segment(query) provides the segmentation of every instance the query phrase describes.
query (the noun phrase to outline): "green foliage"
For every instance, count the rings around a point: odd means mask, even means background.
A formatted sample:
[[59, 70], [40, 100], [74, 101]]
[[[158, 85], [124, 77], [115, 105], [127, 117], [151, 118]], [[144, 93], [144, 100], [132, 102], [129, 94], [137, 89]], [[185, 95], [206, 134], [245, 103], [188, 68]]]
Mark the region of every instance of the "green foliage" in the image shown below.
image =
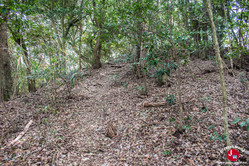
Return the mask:
[[177, 102], [176, 101], [174, 94], [169, 94], [168, 96], [167, 94], [165, 101], [166, 99], [166, 101], [169, 105], [173, 105]]
[[240, 78], [240, 82], [244, 84], [248, 81], [248, 78], [243, 74], [245, 73], [241, 73]]
[[171, 155], [171, 151], [169, 150], [165, 151], [163, 151], [162, 154], [166, 156], [167, 156]]
[[57, 113], [56, 109], [52, 107], [48, 106], [45, 106], [44, 109], [44, 113], [53, 113], [51, 114], [56, 115]]
[[125, 62], [131, 62], [132, 60], [132, 56], [128, 54], [124, 54], [119, 57], [121, 58], [118, 58], [114, 59], [114, 63]]
[[199, 99], [202, 101], [209, 101], [213, 99], [210, 97], [204, 97]]
[[129, 84], [128, 82], [123, 82], [123, 86], [127, 89], [127, 88]]
[[186, 121], [190, 121], [192, 118], [191, 114], [190, 116], [189, 114], [187, 118], [185, 118]]
[[110, 80], [112, 80], [115, 86], [116, 85], [118, 84], [118, 79], [119, 73], [116, 73], [110, 76]]
[[216, 126], [212, 125], [207, 129], [209, 130], [214, 128]]
[[190, 125], [186, 125], [185, 127], [184, 125], [184, 129], [189, 130], [191, 130], [191, 126]]
[[139, 85], [141, 86], [137, 86], [136, 89], [137, 90], [139, 91], [139, 94], [144, 95], [148, 95], [148, 90], [147, 85]]
[[[71, 87], [75, 87], [75, 78], [71, 71], [79, 68], [79, 59], [82, 59], [83, 68], [93, 63], [93, 52], [98, 36], [98, 32], [101, 32], [100, 40], [101, 44], [101, 61], [107, 61], [114, 58], [114, 62], [133, 62], [133, 57], [136, 53], [136, 46], [139, 38], [137, 26], [140, 22], [144, 28], [141, 35], [142, 49], [146, 56], [140, 56], [142, 60], [137, 63], [145, 62], [145, 66], [142, 66], [148, 74], [151, 68], [153, 75], [159, 82], [163, 82], [163, 75], [170, 76], [173, 71], [177, 69], [175, 62], [178, 57], [182, 66], [189, 62], [189, 54], [208, 52], [212, 46], [210, 28], [206, 23], [209, 19], [203, 12], [205, 7], [201, 1], [196, 2], [178, 1], [167, 2], [158, 4], [156, 1], [147, 0], [138, 2], [134, 1], [109, 1], [95, 0], [95, 7], [91, 1], [84, 1], [83, 5], [78, 1], [66, 0], [64, 5], [59, 1], [53, 1], [53, 10], [51, 5], [51, 1], [45, 0], [22, 1], [12, 0], [10, 1], [3, 1], [0, 7], [0, 14], [9, 16], [6, 21], [9, 26], [10, 42], [10, 50], [12, 57], [13, 74], [15, 79], [16, 93], [20, 94], [28, 91], [26, 78], [35, 80], [37, 84], [50, 83], [55, 79], [60, 79]], [[219, 40], [224, 42], [222, 46], [228, 45], [227, 33], [231, 35], [232, 53], [233, 58], [241, 58], [248, 53], [245, 36], [248, 32], [248, 28], [246, 20], [248, 16], [248, 12], [245, 5], [239, 1], [235, 2], [226, 3], [226, 7], [230, 12], [230, 20], [228, 20], [229, 27], [225, 28], [222, 7], [218, 1], [214, 1], [215, 19], [218, 32]], [[244, 83], [248, 81], [247, 77], [241, 76], [241, 82]], [[172, 50], [175, 49], [177, 57], [173, 57]], [[29, 55], [24, 55], [25, 47]], [[173, 25], [169, 22], [174, 17]], [[29, 67], [31, 74], [27, 75]], [[233, 32], [232, 29], [239, 29]], [[233, 10], [238, 8], [242, 10]], [[26, 59], [30, 60], [29, 64]]]
[[172, 117], [168, 120], [171, 122], [175, 122], [177, 120], [173, 117]]
[[226, 140], [226, 136], [225, 135], [221, 135], [219, 134], [215, 131], [211, 137], [210, 138], [211, 142], [213, 139], [214, 141], [219, 140], [219, 141]]
[[243, 121], [239, 118], [235, 118], [233, 122], [231, 123], [234, 124], [239, 123], [240, 121], [240, 126], [241, 128], [245, 126], [246, 126], [246, 130], [249, 131], [249, 119], [247, 119]]
[[201, 111], [202, 113], [206, 113], [208, 111], [207, 107], [203, 107]]

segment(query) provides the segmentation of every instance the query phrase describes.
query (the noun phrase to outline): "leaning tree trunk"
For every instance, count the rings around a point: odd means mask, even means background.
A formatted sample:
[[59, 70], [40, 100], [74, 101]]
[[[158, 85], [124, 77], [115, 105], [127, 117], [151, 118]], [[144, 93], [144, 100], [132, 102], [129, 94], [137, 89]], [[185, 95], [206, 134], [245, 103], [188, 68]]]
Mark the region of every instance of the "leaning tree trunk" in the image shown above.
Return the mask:
[[10, 57], [8, 50], [8, 44], [7, 31], [7, 27], [5, 23], [0, 23], [0, 95], [2, 95], [0, 98], [3, 96], [3, 99], [6, 100], [10, 99], [12, 93], [12, 89], [13, 81], [11, 76]]
[[216, 32], [216, 28], [213, 19], [213, 13], [211, 9], [211, 4], [210, 0], [207, 0], [207, 9], [210, 20], [212, 31], [213, 32], [214, 46], [215, 51], [217, 60], [219, 65], [220, 81], [221, 86], [222, 90], [223, 102], [223, 111], [224, 127], [226, 138], [227, 147], [228, 146], [230, 146], [231, 142], [230, 144], [229, 132], [228, 125], [227, 108], [227, 99], [225, 83], [224, 77], [224, 73], [222, 61], [220, 54], [220, 51], [217, 37]]

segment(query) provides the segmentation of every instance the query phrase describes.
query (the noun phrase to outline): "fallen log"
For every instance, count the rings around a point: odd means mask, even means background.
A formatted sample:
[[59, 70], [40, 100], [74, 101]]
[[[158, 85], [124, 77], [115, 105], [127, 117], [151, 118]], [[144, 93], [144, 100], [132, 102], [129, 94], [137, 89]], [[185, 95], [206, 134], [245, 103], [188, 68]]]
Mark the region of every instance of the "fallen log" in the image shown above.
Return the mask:
[[155, 103], [151, 102], [153, 103], [147, 102], [146, 102], [142, 105], [145, 107], [156, 107], [165, 106], [169, 103], [165, 102], [159, 102]]

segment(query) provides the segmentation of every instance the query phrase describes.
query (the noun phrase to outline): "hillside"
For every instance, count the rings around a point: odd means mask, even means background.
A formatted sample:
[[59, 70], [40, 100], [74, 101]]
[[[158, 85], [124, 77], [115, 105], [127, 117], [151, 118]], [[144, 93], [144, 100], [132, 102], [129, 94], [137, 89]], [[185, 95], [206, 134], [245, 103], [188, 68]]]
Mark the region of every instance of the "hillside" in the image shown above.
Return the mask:
[[[125, 63], [109, 64], [104, 64], [101, 69], [89, 69], [85, 78], [78, 79], [75, 87], [72, 91], [72, 95], [68, 98], [65, 92], [65, 86], [58, 89], [57, 107], [54, 111], [50, 106], [50, 95], [49, 87], [44, 87], [36, 92], [17, 97], [5, 103], [7, 110], [1, 104], [0, 109], [1, 115], [0, 120], [1, 142], [0, 162], [4, 165], [91, 165], [95, 166], [140, 165], [215, 165], [226, 160], [226, 152], [222, 150], [225, 146], [224, 138], [220, 140], [223, 130], [222, 107], [222, 99], [220, 88], [219, 75], [216, 64], [212, 61], [203, 61], [198, 59], [191, 62], [182, 69], [182, 100], [184, 108], [184, 121], [186, 128], [184, 133], [176, 133], [176, 124], [178, 117], [178, 107], [177, 102], [156, 107], [144, 107], [144, 103], [154, 103], [165, 102], [167, 95], [176, 96], [176, 77], [174, 71], [170, 78], [170, 85], [158, 86], [153, 78], [148, 76], [140, 79], [136, 79], [130, 65]], [[225, 75], [228, 99], [228, 112], [230, 135], [232, 144], [249, 151], [249, 134], [246, 128], [241, 128], [239, 124], [231, 123], [237, 118], [244, 119], [249, 118], [249, 95], [248, 82], [241, 81], [241, 71], [234, 71], [236, 76], [232, 77], [226, 70]], [[34, 120], [25, 134], [12, 146], [5, 147], [22, 132], [30, 120]], [[242, 152], [238, 161], [249, 163], [249, 156]], [[148, 87], [148, 95], [141, 94], [141, 87], [145, 81]], [[117, 129], [117, 135], [108, 135], [107, 130], [112, 126]], [[245, 76], [249, 76], [249, 72], [243, 71]]]

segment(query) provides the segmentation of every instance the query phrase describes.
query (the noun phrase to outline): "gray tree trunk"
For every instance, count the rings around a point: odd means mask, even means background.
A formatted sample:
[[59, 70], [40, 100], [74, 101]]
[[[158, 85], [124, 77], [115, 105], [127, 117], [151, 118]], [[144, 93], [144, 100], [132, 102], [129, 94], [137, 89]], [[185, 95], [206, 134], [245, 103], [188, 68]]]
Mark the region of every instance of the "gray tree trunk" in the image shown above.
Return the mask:
[[227, 147], [231, 145], [229, 135], [228, 123], [227, 110], [227, 99], [225, 83], [224, 77], [224, 73], [222, 61], [220, 54], [220, 51], [217, 37], [216, 32], [216, 28], [213, 19], [213, 13], [211, 9], [211, 4], [210, 0], [207, 0], [207, 9], [210, 20], [210, 22], [213, 34], [214, 46], [215, 51], [217, 60], [219, 65], [220, 81], [222, 93], [223, 99], [223, 111], [224, 127], [226, 138]]
[[8, 42], [7, 31], [7, 27], [5, 23], [0, 23], [0, 95], [2, 95], [4, 100], [7, 100], [11, 98], [12, 92], [13, 80], [11, 76], [10, 57], [8, 50]]

